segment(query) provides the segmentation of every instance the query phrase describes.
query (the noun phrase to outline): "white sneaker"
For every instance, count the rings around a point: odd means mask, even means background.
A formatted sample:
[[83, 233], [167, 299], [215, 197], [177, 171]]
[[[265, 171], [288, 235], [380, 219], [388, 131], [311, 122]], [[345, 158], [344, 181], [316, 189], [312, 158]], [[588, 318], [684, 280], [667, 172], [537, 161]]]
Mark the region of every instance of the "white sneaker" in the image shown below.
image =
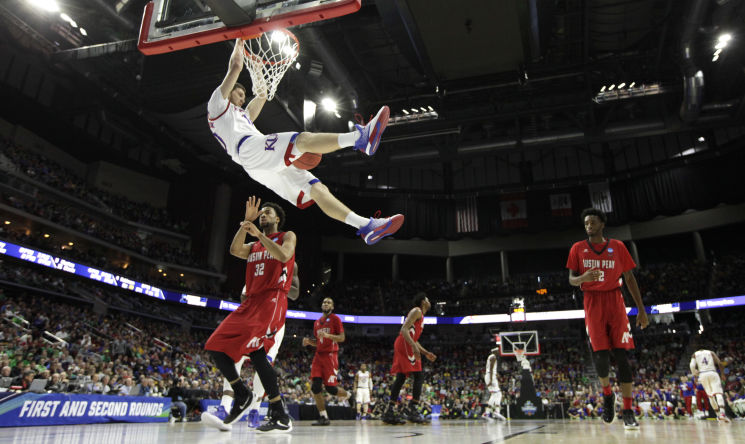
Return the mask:
[[203, 412], [201, 415], [201, 421], [206, 425], [210, 427], [216, 428], [222, 431], [228, 431], [232, 430], [232, 425], [226, 424], [221, 419], [214, 415], [208, 412]]

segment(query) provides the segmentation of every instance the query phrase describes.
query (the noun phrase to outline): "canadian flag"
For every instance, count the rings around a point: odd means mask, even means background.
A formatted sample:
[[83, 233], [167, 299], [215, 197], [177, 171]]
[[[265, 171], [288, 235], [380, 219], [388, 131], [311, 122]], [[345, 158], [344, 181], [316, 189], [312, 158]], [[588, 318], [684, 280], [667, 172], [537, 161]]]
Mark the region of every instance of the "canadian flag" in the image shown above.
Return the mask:
[[500, 196], [501, 204], [501, 218], [503, 228], [516, 228], [528, 226], [527, 213], [527, 202], [524, 193], [514, 193], [512, 194], [503, 194]]

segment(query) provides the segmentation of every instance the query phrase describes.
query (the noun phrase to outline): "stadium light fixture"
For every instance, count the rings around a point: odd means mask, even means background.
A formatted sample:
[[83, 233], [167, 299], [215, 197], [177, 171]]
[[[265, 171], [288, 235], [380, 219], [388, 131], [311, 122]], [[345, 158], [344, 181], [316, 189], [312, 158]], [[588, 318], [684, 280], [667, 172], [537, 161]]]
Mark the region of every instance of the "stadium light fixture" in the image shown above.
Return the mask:
[[336, 112], [337, 108], [337, 104], [336, 103], [333, 99], [326, 97], [321, 100], [321, 105], [326, 111], [331, 112]]
[[45, 238], [49, 238], [50, 236], [50, 234], [46, 233], [42, 236]]
[[608, 89], [610, 91], [612, 91], [616, 86], [615, 84], [611, 84]]
[[715, 49], [722, 49], [727, 46], [728, 42], [724, 41], [720, 41], [715, 45]]
[[4, 223], [6, 225], [10, 225], [11, 223], [11, 221], [7, 220], [5, 220]]
[[370, 173], [367, 177], [368, 180], [372, 180], [373, 179], [373, 175], [371, 174]]
[[296, 62], [295, 64], [295, 68], [296, 70], [300, 70], [302, 66], [300, 62]]
[[726, 44], [732, 39], [732, 35], [728, 33], [723, 33], [725, 34], [720, 35], [718, 39], [719, 42], [722, 42]]
[[622, 82], [622, 83], [618, 85], [618, 89], [621, 89], [625, 87], [626, 86], [625, 82]]
[[84, 36], [87, 36], [88, 35], [85, 29], [81, 27], [82, 28], [79, 28], [80, 33]]
[[402, 111], [405, 115], [409, 115], [410, 114], [409, 111], [405, 110], [407, 109], [402, 109]]
[[635, 86], [635, 82], [631, 82], [629, 86], [629, 88], [633, 88]]
[[698, 142], [702, 142], [701, 143], [705, 142], [705, 138], [702, 136], [697, 138]]
[[716, 62], [719, 58], [719, 55], [715, 55], [712, 59], [712, 62]]
[[606, 90], [606, 86], [604, 85], [603, 85], [600, 90], [600, 92], [604, 92]]
[[68, 242], [69, 247], [70, 246], [74, 246], [74, 244], [71, 240], [70, 242]]
[[30, 4], [34, 6], [44, 10], [48, 12], [56, 12], [60, 11], [58, 3], [54, 0], [27, 0]]

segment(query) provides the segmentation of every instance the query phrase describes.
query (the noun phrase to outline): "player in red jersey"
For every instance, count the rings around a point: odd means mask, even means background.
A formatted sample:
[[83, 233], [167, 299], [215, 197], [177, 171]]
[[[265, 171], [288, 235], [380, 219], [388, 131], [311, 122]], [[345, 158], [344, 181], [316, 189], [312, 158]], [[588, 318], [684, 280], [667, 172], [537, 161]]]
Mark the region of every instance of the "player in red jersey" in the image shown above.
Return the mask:
[[[292, 423], [281, 398], [276, 374], [267, 357], [267, 351], [273, 346], [275, 336], [285, 323], [287, 304], [287, 295], [290, 290], [295, 257], [296, 236], [292, 231], [284, 232], [279, 231], [285, 222], [285, 213], [279, 205], [272, 203], [261, 205], [261, 200], [252, 196], [246, 204], [245, 217], [234, 237], [230, 247], [230, 254], [246, 260], [246, 298], [236, 310], [225, 318], [207, 341], [204, 348], [210, 353], [216, 366], [228, 380], [234, 392], [234, 402], [230, 412], [223, 422], [224, 426], [230, 426], [239, 419], [251, 403], [253, 395], [241, 379], [235, 368], [235, 364], [244, 355], [248, 355], [266, 391], [270, 402], [267, 421], [256, 429], [260, 432], [288, 432], [292, 430]], [[245, 243], [246, 233], [256, 238], [256, 242]], [[252, 222], [260, 216], [261, 231]], [[222, 426], [220, 430], [230, 430]]]
[[607, 423], [612, 423], [615, 418], [615, 395], [612, 390], [609, 378], [610, 354], [612, 350], [618, 369], [618, 379], [622, 387], [624, 425], [626, 429], [639, 429], [632, 408], [632, 373], [626, 351], [634, 348], [634, 343], [621, 289], [621, 276], [633, 298], [638, 310], [636, 325], [643, 329], [649, 324], [636, 279], [632, 271], [636, 266], [625, 246], [621, 241], [604, 237], [603, 232], [607, 218], [604, 212], [590, 207], [582, 212], [582, 220], [589, 239], [575, 243], [571, 248], [566, 266], [569, 270], [569, 281], [571, 285], [580, 287], [583, 291], [586, 328], [594, 354], [594, 362], [603, 389], [604, 399], [602, 419]]
[[303, 338], [302, 345], [316, 347], [316, 351], [311, 368], [311, 377], [312, 383], [311, 388], [319, 413], [319, 419], [311, 425], [316, 426], [328, 426], [330, 422], [325, 407], [325, 401], [321, 386], [325, 386], [326, 391], [330, 394], [344, 400], [349, 398], [349, 393], [342, 388], [337, 387], [338, 361], [338, 343], [345, 342], [345, 334], [341, 320], [337, 315], [332, 313], [334, 306], [333, 300], [327, 296], [322, 303], [322, 316], [314, 322], [313, 330], [315, 339]]
[[399, 394], [409, 374], [413, 375], [413, 387], [412, 400], [404, 412], [404, 416], [412, 422], [421, 423], [426, 421], [419, 411], [418, 406], [422, 391], [423, 379], [421, 355], [424, 355], [431, 363], [436, 359], [436, 355], [428, 351], [418, 342], [423, 329], [424, 316], [431, 307], [430, 303], [425, 293], [421, 292], [414, 296], [413, 305], [407, 316], [394, 345], [394, 355], [391, 373], [396, 375], [396, 379], [392, 385], [389, 404], [381, 419], [387, 424], [401, 424], [406, 422], [396, 414]]

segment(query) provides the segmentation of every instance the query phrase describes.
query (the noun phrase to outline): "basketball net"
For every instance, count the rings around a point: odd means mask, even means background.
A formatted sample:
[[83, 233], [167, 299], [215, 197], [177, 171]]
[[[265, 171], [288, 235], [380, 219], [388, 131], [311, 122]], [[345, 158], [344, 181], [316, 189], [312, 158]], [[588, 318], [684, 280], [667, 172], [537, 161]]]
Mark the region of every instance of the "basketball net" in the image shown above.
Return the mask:
[[515, 348], [514, 350], [514, 354], [518, 362], [521, 362], [525, 357], [525, 349]]
[[272, 100], [275, 94], [280, 81], [299, 54], [299, 43], [294, 34], [284, 29], [280, 29], [244, 39], [244, 65], [249, 72], [252, 82], [252, 91], [255, 96]]

